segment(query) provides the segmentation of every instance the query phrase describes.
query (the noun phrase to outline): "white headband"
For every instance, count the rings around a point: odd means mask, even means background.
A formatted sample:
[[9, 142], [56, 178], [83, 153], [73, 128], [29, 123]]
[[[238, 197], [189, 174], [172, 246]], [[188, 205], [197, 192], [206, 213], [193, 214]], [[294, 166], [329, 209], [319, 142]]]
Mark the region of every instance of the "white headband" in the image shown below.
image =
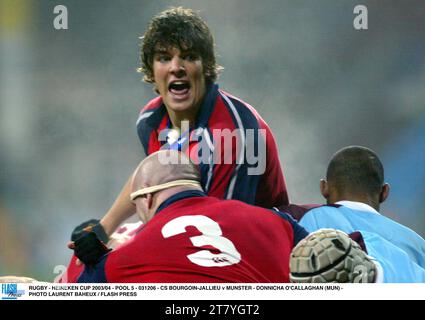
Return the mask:
[[133, 202], [136, 198], [144, 195], [149, 194], [166, 189], [177, 186], [188, 186], [201, 187], [201, 185], [198, 181], [194, 180], [177, 180], [169, 182], [166, 183], [140, 189], [132, 193], [131, 192], [130, 198]]

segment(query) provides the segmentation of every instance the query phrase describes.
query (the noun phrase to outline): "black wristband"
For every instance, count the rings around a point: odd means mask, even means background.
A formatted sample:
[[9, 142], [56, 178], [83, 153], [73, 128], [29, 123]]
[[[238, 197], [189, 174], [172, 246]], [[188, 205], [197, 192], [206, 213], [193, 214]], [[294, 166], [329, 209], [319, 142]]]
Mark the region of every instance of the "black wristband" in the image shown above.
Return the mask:
[[75, 241], [75, 247], [74, 252], [77, 257], [85, 264], [91, 266], [95, 265], [106, 253], [112, 250], [106, 247], [106, 246], [98, 237], [94, 232], [87, 232]]
[[103, 243], [107, 244], [109, 240], [109, 238], [104, 229], [100, 223], [100, 222], [93, 226], [92, 230]]
[[84, 235], [89, 232], [94, 232], [97, 236], [102, 242], [106, 243], [110, 240], [104, 229], [100, 223], [100, 220], [95, 219], [91, 219], [79, 225], [75, 228], [74, 229], [71, 236], [71, 241], [75, 241]]

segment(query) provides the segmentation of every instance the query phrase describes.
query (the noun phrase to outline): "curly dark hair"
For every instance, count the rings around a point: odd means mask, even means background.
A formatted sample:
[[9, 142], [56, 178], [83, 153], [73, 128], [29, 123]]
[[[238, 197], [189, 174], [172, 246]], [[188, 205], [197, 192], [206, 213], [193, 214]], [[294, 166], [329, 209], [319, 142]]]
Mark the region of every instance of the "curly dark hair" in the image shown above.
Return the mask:
[[214, 39], [207, 25], [197, 13], [190, 9], [179, 7], [173, 7], [160, 13], [152, 19], [147, 30], [141, 40], [141, 58], [142, 66], [137, 70], [145, 74], [143, 80], [149, 83], [154, 83], [153, 64], [154, 55], [159, 48], [164, 48], [175, 47], [183, 51], [192, 51], [201, 57], [203, 66], [205, 79], [207, 84], [215, 82], [219, 73], [223, 68], [216, 63], [216, 58], [214, 50]]

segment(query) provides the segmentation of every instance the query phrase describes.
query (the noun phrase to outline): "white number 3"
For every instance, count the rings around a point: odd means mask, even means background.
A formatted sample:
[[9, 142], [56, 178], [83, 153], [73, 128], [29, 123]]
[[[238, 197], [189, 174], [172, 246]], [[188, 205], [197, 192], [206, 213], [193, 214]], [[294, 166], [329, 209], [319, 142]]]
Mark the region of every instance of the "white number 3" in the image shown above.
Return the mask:
[[168, 222], [162, 229], [162, 235], [167, 238], [186, 232], [185, 227], [190, 226], [195, 227], [203, 234], [199, 236], [189, 237], [194, 246], [199, 247], [210, 245], [221, 251], [219, 254], [214, 254], [207, 250], [202, 250], [187, 256], [187, 258], [193, 263], [205, 267], [223, 267], [239, 263], [241, 259], [241, 255], [230, 240], [222, 236], [222, 231], [218, 223], [208, 217], [201, 215], [194, 215], [190, 216], [182, 216]]

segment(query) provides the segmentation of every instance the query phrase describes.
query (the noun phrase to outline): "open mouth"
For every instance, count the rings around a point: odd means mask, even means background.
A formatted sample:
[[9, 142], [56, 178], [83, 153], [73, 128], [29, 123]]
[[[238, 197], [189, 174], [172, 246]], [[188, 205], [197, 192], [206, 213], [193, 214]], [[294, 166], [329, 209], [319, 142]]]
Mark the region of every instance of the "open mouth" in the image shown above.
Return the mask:
[[186, 81], [173, 81], [175, 82], [170, 83], [168, 87], [169, 91], [174, 94], [177, 95], [184, 95], [188, 93], [190, 88], [190, 83]]

